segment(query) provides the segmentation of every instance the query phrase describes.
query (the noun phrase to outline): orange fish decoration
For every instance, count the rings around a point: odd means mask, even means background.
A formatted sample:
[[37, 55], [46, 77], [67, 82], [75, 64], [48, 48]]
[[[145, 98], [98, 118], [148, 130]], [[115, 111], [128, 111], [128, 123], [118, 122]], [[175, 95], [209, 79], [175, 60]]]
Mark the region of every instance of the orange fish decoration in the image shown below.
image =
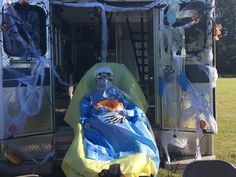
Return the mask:
[[199, 122], [201, 130], [202, 128], [203, 130], [206, 126], [206, 122], [204, 120], [200, 120]]
[[217, 41], [220, 39], [222, 32], [221, 33], [222, 27], [222, 25], [220, 24], [216, 24], [214, 28], [214, 39]]
[[21, 159], [19, 157], [12, 153], [7, 153], [5, 154], [4, 155], [4, 160], [8, 161], [9, 162], [14, 165], [20, 165], [21, 163]]
[[96, 109], [99, 109], [101, 107], [108, 107], [109, 111], [112, 112], [116, 111], [117, 109], [117, 111], [125, 109], [124, 108], [124, 107], [123, 103], [116, 101], [118, 100], [111, 99], [107, 99], [102, 101], [101, 101], [96, 104]]
[[193, 12], [192, 15], [192, 20], [196, 22], [199, 18], [199, 16], [197, 12]]

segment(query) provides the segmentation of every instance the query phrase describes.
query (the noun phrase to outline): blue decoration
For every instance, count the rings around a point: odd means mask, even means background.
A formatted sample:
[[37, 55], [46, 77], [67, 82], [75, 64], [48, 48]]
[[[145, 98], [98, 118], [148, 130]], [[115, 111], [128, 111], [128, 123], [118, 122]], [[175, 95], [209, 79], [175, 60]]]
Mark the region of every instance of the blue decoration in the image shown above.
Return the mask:
[[158, 88], [159, 96], [161, 96], [163, 95], [164, 86], [164, 82], [163, 77], [159, 77], [158, 79], [158, 83], [159, 89]]
[[[121, 92], [117, 89], [111, 86], [112, 87], [107, 88], [103, 94], [101, 94], [99, 89], [94, 90], [89, 97], [85, 97], [81, 100], [80, 105], [80, 121], [83, 127], [84, 135], [84, 141], [86, 156], [88, 158], [96, 160], [113, 160], [132, 154], [141, 153], [141, 152], [146, 154], [152, 159], [155, 164], [157, 169], [159, 168], [159, 153], [154, 140], [153, 136], [148, 128], [149, 122], [147, 118], [141, 109], [135, 105], [128, 102], [123, 96]], [[125, 109], [117, 112], [110, 112], [103, 107], [95, 108], [98, 102], [102, 101], [107, 99], [112, 99], [116, 100], [120, 102], [124, 105]], [[118, 113], [125, 114], [125, 119], [123, 122], [111, 123], [106, 122], [107, 117], [111, 117]]]
[[185, 72], [183, 70], [180, 74], [179, 79], [179, 84], [180, 86], [182, 91], [187, 91], [188, 85], [188, 80]]
[[167, 15], [167, 20], [169, 24], [174, 24], [175, 23], [177, 18], [175, 13], [171, 12], [168, 12]]

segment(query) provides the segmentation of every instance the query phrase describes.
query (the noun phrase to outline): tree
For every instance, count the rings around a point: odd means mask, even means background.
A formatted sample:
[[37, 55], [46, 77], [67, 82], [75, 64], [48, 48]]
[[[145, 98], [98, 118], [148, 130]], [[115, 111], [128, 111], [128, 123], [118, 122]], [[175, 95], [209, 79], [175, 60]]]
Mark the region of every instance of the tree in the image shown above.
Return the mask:
[[217, 61], [217, 67], [219, 74], [235, 75], [236, 73], [236, 41], [235, 43], [236, 37], [236, 0], [223, 0], [225, 1], [220, 0], [216, 0], [216, 5], [215, 22], [218, 23], [222, 24], [223, 27], [222, 32], [222, 38], [218, 41], [216, 45]]

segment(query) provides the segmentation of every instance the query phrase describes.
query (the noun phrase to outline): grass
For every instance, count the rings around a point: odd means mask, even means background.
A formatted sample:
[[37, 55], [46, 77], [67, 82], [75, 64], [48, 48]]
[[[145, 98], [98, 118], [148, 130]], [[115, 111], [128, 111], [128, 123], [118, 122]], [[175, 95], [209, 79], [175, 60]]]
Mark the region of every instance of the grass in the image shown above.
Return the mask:
[[236, 166], [236, 78], [220, 78], [217, 82], [217, 87], [216, 91], [217, 97], [217, 117], [218, 129], [218, 133], [215, 137], [214, 144], [215, 154], [218, 160], [219, 159], [225, 160], [229, 162], [230, 162]]
[[171, 172], [164, 169], [159, 169], [158, 176], [159, 177], [182, 177], [178, 174], [172, 173], [173, 174], [169, 173]]
[[[218, 132], [214, 137], [214, 146], [215, 154], [217, 159], [225, 160], [235, 165], [236, 167], [236, 78], [219, 78], [217, 82], [216, 93], [217, 118], [218, 128]], [[160, 169], [158, 177], [181, 177], [181, 175], [176, 174], [170, 175], [167, 170], [161, 169]]]

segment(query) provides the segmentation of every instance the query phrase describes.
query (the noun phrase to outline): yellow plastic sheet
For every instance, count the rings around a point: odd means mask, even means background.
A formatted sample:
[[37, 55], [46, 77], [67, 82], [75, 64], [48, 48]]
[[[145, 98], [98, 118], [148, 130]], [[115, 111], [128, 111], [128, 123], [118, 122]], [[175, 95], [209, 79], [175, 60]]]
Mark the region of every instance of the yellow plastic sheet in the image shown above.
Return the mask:
[[110, 68], [114, 75], [113, 85], [120, 89], [128, 100], [136, 104], [137, 104], [145, 113], [148, 105], [146, 100], [141, 89], [133, 76], [129, 71], [123, 64], [111, 63], [100, 63], [95, 65], [89, 70], [87, 72], [81, 80], [78, 85], [65, 117], [65, 121], [74, 129], [75, 136], [71, 145], [64, 159], [62, 164], [62, 168], [67, 177], [77, 177], [81, 176], [90, 177], [95, 177], [100, 172], [104, 169], [109, 169], [110, 164], [119, 163], [121, 166], [121, 170], [125, 177], [137, 177], [144, 174], [148, 175], [158, 173], [153, 162], [146, 154], [142, 153], [131, 155], [112, 161], [99, 161], [86, 158], [84, 149], [83, 140], [83, 134], [82, 127], [78, 120], [80, 115], [80, 101], [84, 96], [88, 96], [95, 87], [94, 73], [98, 68], [102, 66], [106, 66]]

